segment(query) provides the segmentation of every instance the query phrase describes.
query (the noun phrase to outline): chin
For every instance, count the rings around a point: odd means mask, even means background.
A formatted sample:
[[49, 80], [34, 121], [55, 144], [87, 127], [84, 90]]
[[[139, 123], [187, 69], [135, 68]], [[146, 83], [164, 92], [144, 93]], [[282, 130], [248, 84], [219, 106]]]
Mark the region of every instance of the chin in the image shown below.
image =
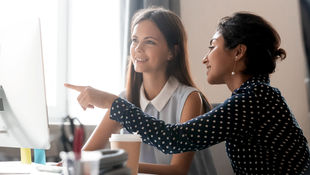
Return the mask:
[[134, 71], [138, 73], [142, 73], [143, 71], [141, 68], [135, 65], [134, 66]]
[[213, 78], [212, 80], [212, 77], [208, 77], [207, 80], [208, 83], [212, 85], [221, 84], [222, 84], [222, 83]]
[[209, 74], [207, 74], [207, 81], [209, 84], [213, 84], [214, 82], [214, 78]]
[[135, 72], [140, 73], [144, 72], [139, 70], [140, 69], [135, 69]]
[[213, 80], [211, 78], [207, 78], [207, 82], [210, 84], [214, 84]]
[[213, 82], [208, 80], [207, 82], [212, 85], [217, 84]]

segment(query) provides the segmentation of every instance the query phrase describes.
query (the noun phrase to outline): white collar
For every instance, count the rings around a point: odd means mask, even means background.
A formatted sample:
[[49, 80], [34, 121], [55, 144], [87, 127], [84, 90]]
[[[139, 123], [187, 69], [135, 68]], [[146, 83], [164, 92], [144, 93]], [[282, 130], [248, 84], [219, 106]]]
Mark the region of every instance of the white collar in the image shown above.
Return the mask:
[[170, 76], [168, 80], [160, 92], [153, 100], [149, 101], [145, 96], [143, 84], [141, 85], [140, 90], [140, 105], [142, 110], [145, 111], [145, 109], [149, 103], [153, 104], [157, 111], [161, 111], [165, 105], [166, 105], [173, 93], [177, 88], [179, 85], [180, 84], [178, 80], [172, 76]]

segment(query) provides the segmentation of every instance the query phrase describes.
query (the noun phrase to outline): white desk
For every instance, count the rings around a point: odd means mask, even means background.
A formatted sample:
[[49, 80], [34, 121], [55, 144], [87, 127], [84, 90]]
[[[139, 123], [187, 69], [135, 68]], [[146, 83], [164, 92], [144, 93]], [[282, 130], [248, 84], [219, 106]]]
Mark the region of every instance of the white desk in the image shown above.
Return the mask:
[[[26, 174], [37, 175], [59, 175], [59, 173], [44, 172], [40, 172], [37, 168], [38, 166], [42, 166], [42, 165], [34, 163], [30, 164], [24, 164], [19, 161], [5, 161], [1, 162], [0, 160], [0, 175], [22, 175]], [[137, 175], [153, 175], [151, 174], [137, 173], [139, 174]]]
[[42, 172], [38, 170], [39, 165], [40, 166], [45, 166], [43, 165], [34, 163], [30, 164], [24, 164], [19, 161], [3, 161], [5, 162], [0, 162], [0, 175], [5, 175], [3, 174], [10, 175], [17, 175], [26, 174], [30, 174], [51, 175], [58, 175], [59, 173]]

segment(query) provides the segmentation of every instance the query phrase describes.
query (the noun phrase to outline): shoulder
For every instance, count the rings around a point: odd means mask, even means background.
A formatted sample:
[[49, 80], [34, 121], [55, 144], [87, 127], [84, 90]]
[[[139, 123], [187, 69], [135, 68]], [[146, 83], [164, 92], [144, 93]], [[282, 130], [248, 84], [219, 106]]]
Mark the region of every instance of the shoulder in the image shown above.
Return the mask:
[[193, 92], [198, 91], [196, 88], [189, 86], [181, 84], [177, 87], [177, 88], [174, 93], [175, 96], [178, 96], [186, 98]]
[[207, 99], [200, 90], [194, 87], [185, 85], [181, 85], [177, 90], [176, 94], [181, 94], [181, 95], [184, 100], [184, 102], [192, 102], [190, 101], [194, 99], [192, 98], [196, 98], [193, 100], [198, 100], [202, 103], [204, 111], [205, 112], [210, 111], [212, 107], [211, 106], [211, 105]]
[[181, 84], [180, 84], [174, 92], [172, 96], [171, 97], [170, 101], [177, 105], [182, 109], [186, 103], [190, 103], [194, 101], [198, 101], [199, 98], [200, 100], [200, 95], [198, 90], [196, 88], [189, 86]]
[[270, 84], [266, 83], [258, 83], [253, 86], [253, 93], [257, 98], [267, 100], [267, 99], [273, 101], [278, 99], [283, 99], [283, 98], [279, 89], [276, 88], [271, 86]]
[[200, 91], [192, 91], [188, 96], [186, 99], [182, 112], [181, 123], [183, 120], [183, 122], [191, 119], [196, 117], [197, 116], [201, 115], [203, 110], [203, 105], [201, 96], [199, 92]]
[[272, 95], [274, 95], [281, 96], [281, 95], [280, 91], [276, 88], [271, 86], [269, 83], [261, 82], [254, 82], [256, 83], [249, 84], [246, 86], [244, 86], [236, 91], [235, 95], [239, 96], [241, 95], [257, 97], [268, 97]]
[[257, 82], [243, 87], [239, 89], [235, 92], [233, 92], [232, 96], [226, 100], [225, 100], [224, 104], [227, 104], [229, 108], [241, 108], [245, 106], [252, 108], [259, 108], [264, 109], [268, 107], [272, 107], [272, 106], [281, 104], [286, 105], [286, 103], [279, 90], [269, 85], [269, 83], [259, 82]]
[[120, 92], [118, 96], [122, 98], [125, 98], [126, 100], [126, 90], [124, 90]]
[[196, 91], [192, 91], [188, 96], [185, 103], [196, 104], [202, 104], [202, 100], [201, 97], [200, 92]]

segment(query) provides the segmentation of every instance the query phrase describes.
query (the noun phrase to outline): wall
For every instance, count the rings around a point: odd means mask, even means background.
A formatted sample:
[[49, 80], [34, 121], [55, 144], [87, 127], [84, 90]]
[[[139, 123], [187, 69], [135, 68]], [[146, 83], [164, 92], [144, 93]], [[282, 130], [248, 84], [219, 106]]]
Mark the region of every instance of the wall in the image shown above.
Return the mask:
[[[205, 94], [212, 103], [217, 103], [222, 102], [232, 94], [224, 85], [209, 85], [206, 81], [206, 69], [202, 62], [203, 56], [207, 53], [210, 40], [214, 32], [219, 19], [224, 16], [228, 16], [237, 11], [250, 11], [260, 15], [272, 23], [281, 36], [282, 40], [281, 47], [287, 51], [287, 57], [283, 62], [279, 62], [276, 71], [271, 78], [271, 84], [280, 89], [287, 102], [304, 132], [308, 140], [310, 139], [310, 123], [309, 119], [306, 88], [304, 82], [306, 72], [305, 65], [305, 57], [302, 44], [301, 27], [299, 16], [299, 7], [298, 0], [262, 0], [258, 1], [238, 0], [228, 1], [230, 0], [218, 0], [214, 1], [206, 0], [194, 0], [196, 1], [181, 0], [181, 16], [188, 34], [190, 62], [191, 69], [194, 79], [198, 86]], [[217, 167], [218, 173], [222, 175], [229, 174], [233, 174], [222, 143], [212, 148]]]

